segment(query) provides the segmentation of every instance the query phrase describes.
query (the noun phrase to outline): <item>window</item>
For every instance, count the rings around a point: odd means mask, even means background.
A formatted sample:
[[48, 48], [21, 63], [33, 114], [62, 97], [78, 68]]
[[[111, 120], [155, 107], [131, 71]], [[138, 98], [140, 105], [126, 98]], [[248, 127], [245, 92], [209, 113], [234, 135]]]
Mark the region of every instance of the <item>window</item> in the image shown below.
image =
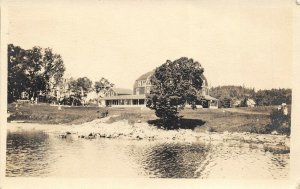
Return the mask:
[[138, 101], [139, 105], [144, 105], [145, 104], [145, 100], [143, 99], [139, 99]]
[[133, 99], [133, 105], [137, 105], [138, 104], [138, 100], [137, 99]]
[[146, 87], [146, 93], [150, 93], [150, 87]]
[[139, 88], [136, 88], [136, 95], [139, 95]]
[[144, 79], [142, 82], [142, 86], [145, 86], [146, 82]]
[[145, 86], [146, 82], [146, 80], [141, 80], [139, 81], [138, 82], [138, 87], [140, 87]]

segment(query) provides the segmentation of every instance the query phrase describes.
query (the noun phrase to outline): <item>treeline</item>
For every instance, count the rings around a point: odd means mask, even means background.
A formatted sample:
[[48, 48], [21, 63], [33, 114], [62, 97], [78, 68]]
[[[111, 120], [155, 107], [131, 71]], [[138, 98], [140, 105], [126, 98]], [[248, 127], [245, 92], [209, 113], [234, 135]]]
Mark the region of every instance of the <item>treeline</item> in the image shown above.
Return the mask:
[[269, 90], [260, 90], [256, 92], [254, 98], [258, 106], [259, 105], [279, 105], [283, 103], [290, 104], [292, 103], [292, 90], [290, 89], [273, 89]]
[[261, 90], [255, 91], [255, 89], [253, 88], [247, 88], [243, 86], [220, 86], [216, 87], [212, 87], [210, 90], [210, 95], [214, 97], [219, 99], [223, 104], [229, 101], [230, 101], [231, 105], [235, 102], [239, 100], [242, 102], [246, 99], [253, 99], [256, 103], [258, 106], [279, 105], [283, 103], [291, 104], [292, 98], [292, 90], [290, 89], [281, 89]]
[[43, 48], [36, 46], [30, 49], [24, 49], [9, 43], [8, 48], [8, 88], [7, 92], [8, 102], [10, 103], [23, 98], [22, 93], [27, 93], [26, 99], [36, 98], [42, 94], [47, 99], [43, 99], [49, 102], [54, 101], [58, 102], [63, 101], [68, 101], [68, 103], [74, 103], [74, 99], [80, 101], [87, 96], [88, 92], [94, 91], [98, 93], [113, 86], [106, 78], [102, 78], [93, 83], [88, 77], [72, 78], [63, 78], [66, 69], [61, 55], [53, 52], [52, 48]]
[[31, 96], [36, 96], [39, 91], [49, 91], [50, 89], [49, 82], [52, 77], [55, 84], [61, 82], [61, 81], [65, 71], [65, 67], [61, 55], [54, 53], [51, 48], [43, 48], [36, 46], [30, 49], [24, 49], [18, 46], [14, 46], [13, 44], [8, 44], [8, 49], [8, 102], [12, 102], [21, 97], [21, 93], [25, 91]]

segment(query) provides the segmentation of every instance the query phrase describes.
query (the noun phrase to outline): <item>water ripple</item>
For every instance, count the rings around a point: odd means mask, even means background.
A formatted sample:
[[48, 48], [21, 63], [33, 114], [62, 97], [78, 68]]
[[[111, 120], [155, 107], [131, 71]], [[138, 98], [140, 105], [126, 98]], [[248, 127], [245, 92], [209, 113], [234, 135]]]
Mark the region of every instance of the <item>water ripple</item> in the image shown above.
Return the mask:
[[93, 140], [81, 139], [74, 137], [63, 139], [58, 138], [56, 134], [39, 131], [19, 131], [17, 132], [8, 132], [7, 143], [7, 154], [6, 175], [12, 177], [26, 177], [33, 176], [46, 177], [53, 176], [76, 177], [134, 177], [157, 178], [229, 178], [233, 179], [242, 178], [266, 178], [283, 179], [288, 177], [289, 167], [289, 154], [273, 154], [269, 152], [265, 152], [261, 147], [240, 142], [228, 142], [216, 144], [195, 142], [173, 142], [151, 141], [127, 141], [120, 139], [97, 139]]

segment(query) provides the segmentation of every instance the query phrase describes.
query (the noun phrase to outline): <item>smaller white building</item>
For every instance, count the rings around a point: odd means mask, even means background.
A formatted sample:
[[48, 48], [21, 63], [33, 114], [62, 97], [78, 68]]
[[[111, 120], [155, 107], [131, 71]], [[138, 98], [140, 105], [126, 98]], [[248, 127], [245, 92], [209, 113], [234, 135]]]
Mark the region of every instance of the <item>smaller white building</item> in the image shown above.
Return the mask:
[[252, 99], [246, 99], [246, 106], [249, 107], [255, 107], [256, 105], [255, 101]]

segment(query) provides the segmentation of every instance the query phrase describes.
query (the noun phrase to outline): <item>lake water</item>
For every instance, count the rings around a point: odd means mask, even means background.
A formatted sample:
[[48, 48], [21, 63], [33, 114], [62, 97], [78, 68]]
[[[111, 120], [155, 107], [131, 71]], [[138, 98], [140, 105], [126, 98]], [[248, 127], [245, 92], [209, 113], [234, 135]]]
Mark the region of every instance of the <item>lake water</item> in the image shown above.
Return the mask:
[[119, 177], [170, 178], [215, 178], [238, 179], [242, 178], [267, 179], [283, 179], [288, 178], [289, 168], [289, 154], [273, 154], [269, 152], [265, 152], [264, 149], [240, 142], [221, 143], [185, 142], [149, 141], [145, 140], [135, 141], [130, 141], [122, 139], [80, 139], [77, 137], [72, 137], [65, 139], [58, 138], [56, 133], [39, 130], [17, 130], [15, 131], [8, 131], [7, 140], [7, 154], [6, 175], [10, 177]]

